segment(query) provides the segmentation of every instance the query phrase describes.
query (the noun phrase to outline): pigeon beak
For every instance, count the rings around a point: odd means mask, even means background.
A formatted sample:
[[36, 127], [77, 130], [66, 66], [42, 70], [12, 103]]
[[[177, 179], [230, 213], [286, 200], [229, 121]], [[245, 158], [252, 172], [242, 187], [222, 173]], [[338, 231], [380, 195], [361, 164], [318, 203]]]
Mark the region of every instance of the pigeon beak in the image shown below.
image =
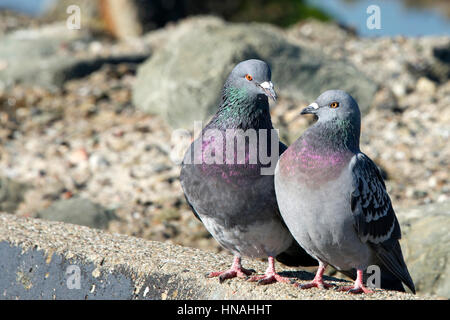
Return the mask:
[[275, 101], [276, 101], [277, 97], [277, 95], [274, 89], [273, 83], [270, 81], [266, 81], [259, 84], [259, 85], [264, 91], [265, 95]]
[[315, 114], [318, 109], [319, 109], [319, 105], [315, 102], [314, 102], [301, 111], [301, 115], [308, 114]]

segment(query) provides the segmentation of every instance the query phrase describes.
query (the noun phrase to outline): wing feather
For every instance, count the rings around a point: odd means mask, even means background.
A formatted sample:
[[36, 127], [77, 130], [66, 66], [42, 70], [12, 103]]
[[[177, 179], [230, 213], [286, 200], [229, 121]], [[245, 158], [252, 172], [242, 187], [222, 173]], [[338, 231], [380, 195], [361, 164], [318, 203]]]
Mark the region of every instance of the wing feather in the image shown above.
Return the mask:
[[351, 194], [351, 207], [355, 220], [355, 228], [361, 240], [369, 244], [376, 254], [376, 255], [389, 271], [409, 287], [415, 293], [415, 287], [403, 258], [400, 245], [398, 240], [401, 238], [400, 226], [397, 219], [383, 179], [377, 166], [367, 156], [362, 153], [357, 153], [351, 161], [350, 167], [353, 175], [353, 190]]
[[375, 244], [381, 243], [391, 238], [400, 239], [400, 229], [395, 226], [398, 224], [392, 205], [379, 169], [366, 155], [359, 153], [352, 160], [352, 171], [354, 184], [351, 196], [351, 206], [355, 219], [355, 224], [358, 234], [363, 242], [369, 242]]

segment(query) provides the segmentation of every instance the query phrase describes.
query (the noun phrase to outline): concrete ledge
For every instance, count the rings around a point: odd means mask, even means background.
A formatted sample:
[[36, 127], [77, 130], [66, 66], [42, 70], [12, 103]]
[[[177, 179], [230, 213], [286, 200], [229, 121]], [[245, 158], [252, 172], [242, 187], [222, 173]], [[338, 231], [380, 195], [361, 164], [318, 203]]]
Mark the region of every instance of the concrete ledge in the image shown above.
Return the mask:
[[[238, 279], [229, 280], [222, 284], [216, 279], [208, 279], [204, 276], [208, 271], [226, 269], [232, 260], [230, 255], [213, 253], [185, 247], [150, 241], [69, 224], [32, 219], [19, 218], [9, 214], [0, 214], [0, 299], [422, 299], [426, 297], [380, 290], [370, 295], [352, 295], [331, 290], [299, 290], [288, 284], [277, 284], [261, 286]], [[283, 270], [285, 275], [294, 277], [300, 282], [312, 279], [314, 274], [278, 265], [279, 271]], [[263, 273], [267, 265], [263, 262], [244, 259], [244, 266], [255, 269], [259, 273]], [[336, 284], [342, 284], [340, 280], [332, 278]]]

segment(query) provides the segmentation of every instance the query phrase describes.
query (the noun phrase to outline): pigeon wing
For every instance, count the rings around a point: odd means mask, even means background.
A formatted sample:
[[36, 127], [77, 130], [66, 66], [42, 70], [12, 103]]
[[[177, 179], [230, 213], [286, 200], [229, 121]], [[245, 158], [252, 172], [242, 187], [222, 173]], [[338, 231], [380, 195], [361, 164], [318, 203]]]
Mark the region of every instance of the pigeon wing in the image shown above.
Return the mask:
[[381, 243], [391, 238], [400, 239], [401, 235], [400, 230], [385, 184], [378, 168], [366, 155], [359, 153], [353, 157], [351, 167], [353, 178], [353, 189], [351, 195], [351, 208], [355, 218], [355, 226], [358, 234], [362, 241], [377, 244]]
[[195, 209], [189, 201], [186, 195], [187, 194], [184, 194], [185, 198], [186, 201], [189, 206], [197, 219], [202, 222], [201, 218], [200, 217]]
[[382, 263], [399, 279], [403, 282], [415, 293], [415, 288], [403, 258], [399, 242], [401, 235], [401, 230], [380, 172], [376, 165], [367, 156], [362, 153], [358, 153], [353, 158], [350, 167], [352, 171], [353, 179], [353, 189], [351, 195], [351, 207], [355, 220], [355, 228], [361, 240], [371, 246]]

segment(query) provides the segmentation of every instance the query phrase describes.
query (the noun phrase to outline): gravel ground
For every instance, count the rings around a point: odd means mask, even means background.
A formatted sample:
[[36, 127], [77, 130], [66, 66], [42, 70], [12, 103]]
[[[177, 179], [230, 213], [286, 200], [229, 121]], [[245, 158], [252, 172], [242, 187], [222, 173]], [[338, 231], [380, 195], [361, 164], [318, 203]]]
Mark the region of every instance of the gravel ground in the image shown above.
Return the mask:
[[[109, 222], [108, 231], [217, 251], [222, 250], [191, 212], [185, 202], [178, 179], [179, 167], [171, 161], [171, 153], [175, 146], [171, 139], [172, 131], [160, 118], [142, 113], [131, 105], [131, 90], [135, 77], [137, 64], [105, 65], [99, 70], [81, 79], [68, 81], [62, 89], [49, 91], [41, 88], [17, 85], [10, 89], [0, 89], [0, 176], [5, 176], [30, 186], [16, 212], [18, 216], [31, 217], [57, 200], [80, 195], [113, 210], [120, 219]], [[333, 28], [334, 34], [319, 41], [315, 33], [330, 26], [305, 23], [288, 31], [293, 40], [324, 48], [325, 53], [348, 59], [380, 83], [380, 89], [373, 107], [362, 123], [362, 150], [378, 163], [387, 176], [387, 186], [396, 208], [443, 201], [450, 197], [450, 145], [448, 141], [450, 130], [450, 83], [438, 79], [432, 80], [411, 69], [410, 65], [426, 64], [428, 60], [419, 62], [427, 56], [431, 46], [442, 45], [449, 38], [387, 39], [361, 39], [343, 29]], [[298, 115], [306, 103], [292, 102], [281, 97], [272, 113], [275, 126], [280, 129], [283, 139], [291, 144], [312, 120]]]

